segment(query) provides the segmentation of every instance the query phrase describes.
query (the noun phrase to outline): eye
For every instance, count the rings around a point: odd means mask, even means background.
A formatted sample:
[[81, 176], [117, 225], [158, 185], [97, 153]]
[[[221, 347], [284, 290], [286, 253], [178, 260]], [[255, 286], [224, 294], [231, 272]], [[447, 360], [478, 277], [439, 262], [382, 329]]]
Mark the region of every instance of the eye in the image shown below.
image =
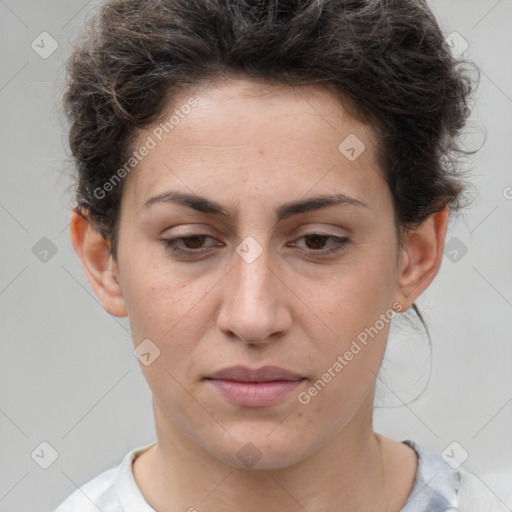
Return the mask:
[[[214, 239], [207, 234], [193, 233], [184, 236], [165, 239], [161, 240], [165, 247], [171, 251], [175, 255], [191, 256], [192, 255], [200, 255], [211, 251], [212, 248], [219, 245], [203, 246], [206, 239]], [[344, 250], [350, 241], [347, 237], [340, 237], [319, 233], [308, 233], [297, 240], [303, 239], [307, 241], [305, 252], [315, 253], [321, 256], [329, 255]], [[322, 248], [328, 240], [335, 242], [326, 249]], [[297, 244], [290, 244], [294, 246]]]
[[[346, 245], [351, 241], [346, 237], [340, 237], [319, 233], [309, 233], [303, 236], [298, 240], [304, 239], [306, 241], [306, 252], [317, 253], [322, 256], [332, 254], [346, 249]], [[326, 249], [321, 249], [328, 240], [335, 242]]]
[[[173, 253], [177, 255], [183, 255], [202, 254], [209, 251], [209, 248], [205, 248], [201, 246], [206, 238], [213, 238], [205, 234], [189, 234], [184, 236], [167, 239], [162, 239], [162, 243]], [[202, 249], [204, 250], [197, 250]]]

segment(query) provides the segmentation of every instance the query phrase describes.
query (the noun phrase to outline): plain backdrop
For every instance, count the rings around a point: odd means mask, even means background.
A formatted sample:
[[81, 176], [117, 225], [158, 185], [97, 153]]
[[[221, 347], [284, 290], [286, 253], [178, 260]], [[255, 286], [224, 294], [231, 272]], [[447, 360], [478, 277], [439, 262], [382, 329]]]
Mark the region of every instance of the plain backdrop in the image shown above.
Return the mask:
[[[35, 512], [52, 509], [78, 487], [101, 472], [116, 465], [130, 449], [155, 441], [150, 392], [134, 355], [128, 320], [111, 317], [100, 305], [70, 244], [68, 221], [73, 198], [66, 190], [72, 182], [66, 128], [58, 111], [63, 79], [63, 63], [70, 51], [70, 44], [99, 4], [82, 0], [0, 0], [0, 150], [0, 229], [2, 244], [0, 274], [1, 347], [0, 368], [0, 511]], [[470, 126], [467, 131], [467, 147], [477, 146], [486, 138], [485, 145], [471, 161], [472, 180], [478, 193], [474, 205], [449, 228], [446, 252], [439, 275], [418, 302], [430, 327], [433, 348], [431, 365], [424, 331], [405, 322], [393, 328], [379, 384], [379, 403], [374, 416], [376, 430], [397, 440], [412, 439], [442, 454], [452, 450], [467, 469], [485, 479], [486, 473], [512, 471], [512, 67], [510, 57], [512, 49], [512, 0], [436, 0], [430, 2], [447, 36], [456, 32], [469, 44], [463, 56], [475, 61], [482, 71]]]

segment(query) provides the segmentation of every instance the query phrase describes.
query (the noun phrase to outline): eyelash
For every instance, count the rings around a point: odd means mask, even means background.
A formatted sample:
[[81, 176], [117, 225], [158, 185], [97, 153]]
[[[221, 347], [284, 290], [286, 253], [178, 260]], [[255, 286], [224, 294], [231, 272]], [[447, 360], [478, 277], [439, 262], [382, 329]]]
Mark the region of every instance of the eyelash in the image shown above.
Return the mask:
[[[209, 252], [209, 249], [204, 250], [198, 249], [183, 249], [183, 247], [178, 246], [176, 243], [198, 237], [202, 237], [213, 238], [206, 234], [195, 233], [184, 236], [166, 239], [162, 239], [162, 242], [166, 248], [170, 250], [174, 255], [183, 256], [200, 255]], [[346, 245], [351, 241], [346, 237], [339, 237], [332, 235], [328, 235], [320, 233], [308, 233], [299, 238], [299, 239], [316, 236], [334, 240], [336, 243], [326, 250], [319, 250], [309, 249], [304, 252], [321, 256], [328, 256], [332, 254], [340, 252], [346, 249]]]

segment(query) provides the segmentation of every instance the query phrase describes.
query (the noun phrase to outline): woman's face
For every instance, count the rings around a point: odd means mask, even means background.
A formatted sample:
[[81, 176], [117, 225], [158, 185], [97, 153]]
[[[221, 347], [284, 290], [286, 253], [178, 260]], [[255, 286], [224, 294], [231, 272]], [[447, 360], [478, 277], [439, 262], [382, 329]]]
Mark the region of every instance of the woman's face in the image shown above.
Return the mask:
[[[400, 274], [391, 195], [376, 162], [373, 130], [349, 118], [333, 93], [320, 87], [276, 89], [243, 79], [222, 81], [202, 92], [184, 97], [174, 106], [178, 114], [166, 127], [156, 125], [138, 137], [146, 155], [128, 177], [123, 192], [118, 251], [119, 285], [135, 342], [145, 377], [152, 391], [158, 430], [176, 429], [215, 458], [242, 467], [252, 455], [260, 468], [284, 468], [315, 453], [339, 434], [350, 440], [365, 435], [370, 427], [374, 387], [385, 350], [393, 303], [401, 298], [396, 281]], [[251, 384], [232, 386], [234, 395], [224, 394], [222, 383], [206, 379], [218, 371], [238, 364], [254, 369], [270, 364], [296, 373], [303, 380], [271, 385]], [[165, 239], [186, 238], [168, 246]]]

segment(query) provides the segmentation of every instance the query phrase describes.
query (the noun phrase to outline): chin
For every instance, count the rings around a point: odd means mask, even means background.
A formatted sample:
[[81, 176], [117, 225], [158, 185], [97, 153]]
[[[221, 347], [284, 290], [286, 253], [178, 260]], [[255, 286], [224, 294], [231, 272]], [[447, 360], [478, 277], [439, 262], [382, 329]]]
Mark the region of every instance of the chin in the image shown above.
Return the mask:
[[[231, 436], [227, 435], [225, 440], [227, 444], [212, 446], [211, 438], [207, 441], [208, 450], [213, 457], [236, 469], [261, 470], [275, 470], [288, 468], [308, 457], [309, 453], [315, 451], [312, 445], [309, 450], [302, 436], [295, 438], [288, 430], [273, 424], [272, 428], [248, 429], [243, 433], [243, 429], [239, 429], [236, 435], [229, 429]], [[281, 433], [277, 433], [278, 428], [282, 429]]]

